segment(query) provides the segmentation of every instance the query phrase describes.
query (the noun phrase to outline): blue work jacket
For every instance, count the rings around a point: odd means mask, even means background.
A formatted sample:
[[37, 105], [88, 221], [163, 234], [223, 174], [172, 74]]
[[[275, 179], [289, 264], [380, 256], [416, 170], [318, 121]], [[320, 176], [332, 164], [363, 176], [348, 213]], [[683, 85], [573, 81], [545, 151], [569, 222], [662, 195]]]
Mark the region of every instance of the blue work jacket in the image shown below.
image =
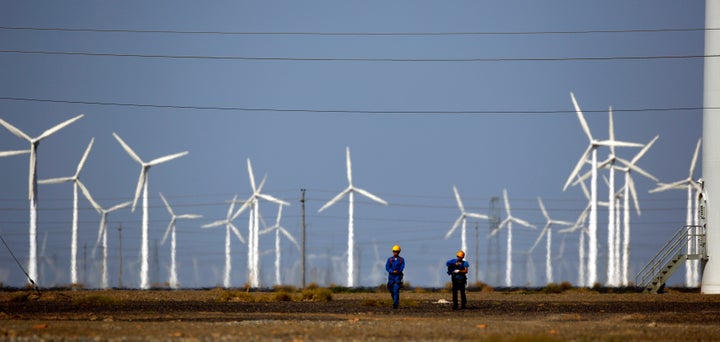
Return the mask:
[[[405, 262], [403, 258], [399, 256], [396, 258], [393, 256], [387, 259], [386, 266], [386, 270], [388, 273], [388, 283], [398, 282], [402, 282], [403, 276], [403, 271], [405, 266]], [[396, 274], [392, 273], [396, 270], [399, 272]]]

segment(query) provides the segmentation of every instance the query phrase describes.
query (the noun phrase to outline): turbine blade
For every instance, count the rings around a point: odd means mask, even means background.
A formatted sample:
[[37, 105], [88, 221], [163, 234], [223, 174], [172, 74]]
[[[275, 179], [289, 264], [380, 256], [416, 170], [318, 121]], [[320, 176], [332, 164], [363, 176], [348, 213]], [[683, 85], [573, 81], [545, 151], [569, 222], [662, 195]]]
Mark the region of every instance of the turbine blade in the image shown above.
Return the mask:
[[507, 195], [507, 191], [504, 187], [503, 192], [504, 202], [507, 216], [510, 217], [511, 215], [511, 211], [509, 200]]
[[74, 181], [74, 177], [62, 177], [58, 178], [54, 178], [41, 180], [38, 181], [38, 184], [57, 184]]
[[4, 126], [7, 129], [13, 134], [22, 139], [24, 139], [30, 142], [32, 142], [32, 138], [14, 126], [10, 124], [2, 119], [0, 119], [0, 125]]
[[116, 205], [107, 210], [106, 212], [111, 212], [124, 208], [128, 206], [132, 203], [131, 201], [127, 201]]
[[178, 219], [198, 219], [203, 217], [202, 215], [192, 214], [182, 214], [184, 215], [179, 215], [175, 217]]
[[593, 147], [591, 143], [586, 149], [571, 173], [570, 174], [564, 186], [563, 187], [563, 191], [565, 191], [570, 184], [571, 182], [579, 172], [584, 164]]
[[542, 213], [546, 219], [546, 220], [550, 221], [550, 218], [543, 203], [541, 199], [542, 198], [538, 196], [538, 203], [541, 209]]
[[456, 220], [451, 228], [446, 234], [444, 238], [447, 239], [448, 239], [457, 228], [460, 224], [464, 217], [464, 216], [462, 213]]
[[346, 147], [346, 166], [348, 183], [351, 187], [352, 185], [352, 173], [351, 160], [349, 147]]
[[[609, 140], [613, 141], [615, 140], [614, 127], [614, 122], [613, 117], [612, 106], [610, 106], [609, 111]], [[611, 153], [614, 157], [615, 153], [615, 146], [610, 146]]]
[[93, 199], [89, 191], [85, 186], [79, 179], [77, 183], [87, 200], [88, 200], [98, 213], [102, 214], [102, 209], [100, 205]]
[[144, 166], [143, 167], [142, 165], [141, 170], [137, 184], [135, 193], [132, 205], [132, 210], [130, 211], [134, 212], [139, 197], [141, 193], [142, 188], [145, 182], [147, 170]]
[[693, 177], [695, 167], [698, 157], [699, 151], [701, 146], [702, 138], [700, 138], [697, 143], [696, 147], [691, 164], [689, 174], [689, 178], [692, 179]]
[[81, 114], [71, 119], [65, 121], [47, 130], [35, 139], [35, 141], [39, 141], [51, 135], [65, 127], [69, 125], [78, 120], [84, 116], [84, 114]]
[[614, 146], [619, 147], [642, 147], [645, 145], [638, 143], [619, 141], [603, 140], [601, 141], [596, 141], [595, 143], [596, 145], [612, 147]]
[[228, 223], [229, 226], [232, 231], [236, 236], [242, 243], [246, 243], [246, 241], [241, 234], [237, 227], [235, 227], [232, 223]]
[[354, 188], [353, 190], [373, 200], [374, 201], [384, 205], [385, 205], [389, 204], [384, 200], [377, 196], [363, 189], [359, 188]]
[[455, 185], [453, 185], [453, 189], [455, 196], [455, 198], [461, 213], [465, 213], [465, 210], [459, 194], [457, 189]]
[[264, 194], [258, 194], [258, 198], [259, 197], [266, 200], [267, 201], [279, 204], [280, 205], [285, 205], [289, 206], [291, 204], [290, 203], [276, 198], [270, 195]]
[[353, 189], [349, 187], [337, 195], [332, 199], [329, 201], [318, 210], [318, 214], [319, 213], [323, 211], [337, 202], [348, 193]]
[[175, 217], [173, 217], [170, 222], [164, 234], [163, 238], [161, 242], [161, 245], [164, 245], [169, 235], [175, 222]]
[[295, 238], [285, 229], [284, 228], [279, 226], [277, 229], [279, 229], [281, 233], [287, 237], [288, 239], [289, 240], [299, 248], [299, 245]]
[[678, 188], [683, 185], [689, 181], [686, 179], [684, 180], [683, 180], [667, 184], [663, 183], [658, 183], [659, 186], [653, 189], [649, 190], [649, 193], [652, 193], [666, 191], [671, 189]]
[[255, 180], [250, 158], [247, 158], [247, 166], [249, 178], [252, 189], [255, 194], [256, 191], [257, 193]]
[[632, 170], [637, 172], [645, 177], [657, 182], [659, 181], [656, 177], [638, 166], [633, 164], [627, 164], [628, 168]]
[[190, 153], [187, 151], [183, 151], [185, 152], [182, 152], [157, 158], [153, 160], [148, 163], [149, 166], [154, 166], [171, 160], [179, 158], [188, 154]]
[[579, 120], [583, 130], [587, 136], [590, 142], [592, 142], [593, 138], [588, 124], [587, 123], [579, 106], [573, 93], [572, 92], [570, 93], [572, 102]]
[[94, 138], [92, 138], [81, 159], [76, 169], [75, 177], [77, 178], [78, 177], [91, 150], [94, 142]]
[[249, 207], [254, 199], [255, 198], [251, 197], [239, 208], [231, 218], [230, 221], [233, 221]]
[[[237, 202], [237, 194], [235, 194], [230, 204], [230, 206], [226, 214], [226, 218], [230, 218], [231, 215], [233, 211], [234, 207]], [[239, 214], [235, 214], [230, 220], [231, 221], [235, 219], [236, 215], [240, 215]], [[250, 201], [249, 199], [246, 203]]]
[[165, 198], [162, 194], [163, 193], [159, 193], [159, 194], [167, 209], [171, 216], [175, 216], [175, 215], [171, 207]]
[[656, 135], [649, 143], [645, 144], [645, 145], [631, 161], [632, 164], [635, 164], [638, 160], [644, 156], [644, 155], [652, 146], [659, 138], [659, 135]]
[[581, 183], [585, 184], [584, 183], [584, 181], [591, 177], [592, 173], [592, 170], [589, 170], [581, 176], [578, 176], [576, 180], [570, 185], [575, 186]]
[[490, 219], [489, 216], [481, 214], [469, 212], [464, 214], [468, 217], [471, 217], [480, 219], [484, 219], [488, 220]]
[[103, 233], [105, 229], [106, 220], [106, 216], [107, 216], [104, 212], [102, 215], [101, 213], [101, 218], [100, 225], [98, 233], [97, 241], [96, 242], [96, 246], [99, 245]]
[[513, 221], [522, 225], [529, 228], [536, 229], [536, 227], [528, 222], [522, 219], [516, 218], [513, 217]]
[[131, 156], [131, 158], [142, 165], [144, 165], [144, 163], [140, 158], [117, 134], [113, 132], [112, 134], [121, 145], [124, 150]]
[[13, 150], [11, 151], [4, 151], [0, 152], [0, 157], [4, 157], [13, 156], [17, 155], [30, 153], [30, 150]]
[[546, 225], [536, 239], [531, 247], [528, 251], [528, 253], [532, 253], [539, 243], [547, 231], [550, 226], [548, 225], [550, 224], [546, 224]]
[[219, 220], [208, 224], [202, 225], [201, 228], [210, 228], [228, 224], [228, 221], [226, 220]]
[[634, 203], [637, 215], [640, 216], [641, 212], [637, 195], [636, 189], [632, 177], [629, 177], [628, 180], [629, 191]]

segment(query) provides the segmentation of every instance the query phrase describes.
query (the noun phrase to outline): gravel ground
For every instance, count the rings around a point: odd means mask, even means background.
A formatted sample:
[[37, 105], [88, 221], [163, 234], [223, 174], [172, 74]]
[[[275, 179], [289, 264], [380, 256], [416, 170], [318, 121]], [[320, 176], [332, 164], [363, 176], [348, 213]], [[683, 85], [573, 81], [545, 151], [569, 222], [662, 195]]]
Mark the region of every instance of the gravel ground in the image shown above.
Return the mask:
[[[28, 291], [0, 291], [0, 340], [101, 340], [120, 341], [143, 340], [273, 340], [296, 341], [337, 340], [369, 341], [374, 340], [422, 340], [555, 341], [592, 340], [615, 341], [677, 340], [720, 341], [720, 296], [705, 295], [675, 291], [660, 295], [645, 295], [636, 293], [604, 294], [586, 290], [570, 290], [560, 294], [543, 294], [531, 291], [483, 292], [468, 292], [469, 309], [451, 311], [451, 294], [444, 292], [402, 292], [401, 308], [392, 310], [388, 293], [334, 293], [331, 301], [299, 301], [299, 293], [290, 294], [294, 301], [280, 301], [270, 292], [251, 292], [213, 289], [184, 291], [154, 290], [147, 291], [127, 290], [55, 290], [42, 292], [39, 297]], [[221, 298], [240, 300], [222, 302]]]

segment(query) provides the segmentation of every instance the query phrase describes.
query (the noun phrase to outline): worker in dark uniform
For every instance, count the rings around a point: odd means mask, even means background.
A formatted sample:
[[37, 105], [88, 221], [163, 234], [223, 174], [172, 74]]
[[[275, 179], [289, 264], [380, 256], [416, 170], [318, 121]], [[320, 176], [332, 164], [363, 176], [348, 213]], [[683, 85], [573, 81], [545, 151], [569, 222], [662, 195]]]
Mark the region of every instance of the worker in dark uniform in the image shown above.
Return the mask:
[[393, 245], [392, 250], [393, 256], [389, 257], [386, 263], [386, 270], [388, 273], [388, 278], [387, 287], [393, 299], [393, 308], [396, 309], [399, 307], [400, 297], [400, 288], [402, 287], [403, 275], [403, 271], [405, 266], [405, 262], [403, 258], [399, 256], [401, 249], [399, 245]]
[[468, 273], [469, 263], [464, 260], [465, 255], [464, 251], [461, 250], [456, 253], [456, 258], [446, 261], [447, 273], [451, 276], [453, 299], [453, 310], [458, 310], [458, 292], [460, 292], [461, 298], [461, 308], [465, 309], [467, 304], [466, 295], [467, 271]]

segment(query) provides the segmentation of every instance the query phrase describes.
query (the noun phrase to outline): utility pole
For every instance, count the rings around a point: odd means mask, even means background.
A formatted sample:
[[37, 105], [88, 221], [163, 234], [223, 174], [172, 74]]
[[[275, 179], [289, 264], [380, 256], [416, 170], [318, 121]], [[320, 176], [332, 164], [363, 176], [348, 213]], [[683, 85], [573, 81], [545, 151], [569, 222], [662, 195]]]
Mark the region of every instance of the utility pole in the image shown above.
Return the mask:
[[156, 238], [154, 241], [154, 252], [153, 256], [154, 268], [153, 280], [154, 280], [151, 284], [151, 288], [153, 283], [158, 285], [159, 281], [159, 268], [158, 247], [158, 242]]
[[306, 189], [301, 189], [301, 199], [302, 217], [301, 221], [302, 233], [301, 232], [302, 246], [301, 250], [302, 258], [301, 264], [302, 282], [302, 288], [305, 289], [306, 285], [306, 236], [305, 213], [305, 195]]
[[118, 228], [119, 238], [119, 242], [118, 253], [119, 257], [118, 278], [118, 286], [119, 288], [123, 288], [122, 277], [122, 267], [123, 269], [122, 260], [122, 224], [121, 222]]

